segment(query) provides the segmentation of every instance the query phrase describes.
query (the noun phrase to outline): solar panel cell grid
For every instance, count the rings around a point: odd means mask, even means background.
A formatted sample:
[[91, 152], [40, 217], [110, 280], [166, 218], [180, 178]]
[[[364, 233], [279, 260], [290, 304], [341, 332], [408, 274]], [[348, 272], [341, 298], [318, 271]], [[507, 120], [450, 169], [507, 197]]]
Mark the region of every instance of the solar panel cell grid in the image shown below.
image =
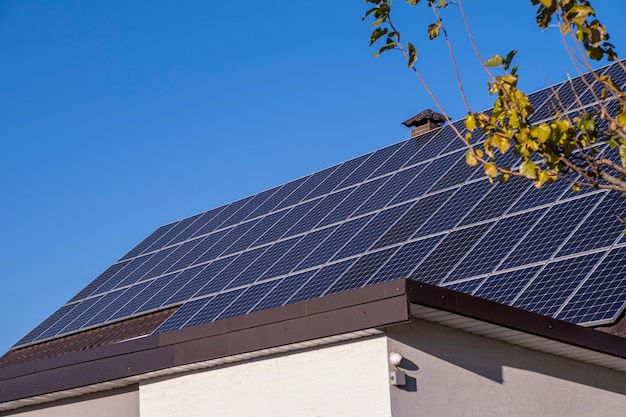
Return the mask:
[[539, 219], [543, 213], [538, 210], [502, 219], [495, 224], [492, 229], [487, 232], [474, 249], [468, 252], [462, 260], [451, 272], [445, 280], [448, 282], [480, 275], [492, 272], [509, 253], [513, 248], [528, 231]]
[[473, 295], [508, 305], [517, 297], [520, 292], [534, 277], [540, 270], [543, 266], [536, 266], [532, 267], [491, 275], [474, 291]]
[[226, 288], [230, 289], [245, 285], [250, 284], [260, 279], [260, 277], [290, 250], [295, 245], [303, 238], [300, 236], [272, 244], [269, 248], [263, 248], [264, 250], [263, 254], [254, 261], [243, 265], [247, 267], [237, 278], [231, 281], [228, 284]]
[[548, 212], [534, 227], [507, 258], [499, 268], [500, 270], [549, 259], [554, 253], [569, 237], [572, 232], [581, 224], [597, 202], [598, 196], [597, 194], [552, 206]]
[[114, 288], [120, 288], [129, 285], [133, 284], [139, 281], [150, 271], [176, 249], [175, 247], [171, 247], [162, 250], [153, 254], [144, 262], [117, 284]]
[[77, 318], [93, 304], [96, 303], [101, 296], [96, 297], [84, 300], [77, 304], [74, 308], [69, 311], [40, 335], [38, 339], [45, 339], [56, 335], [63, 331], [64, 328]]
[[[236, 281], [237, 277], [241, 274], [241, 272], [251, 265], [269, 249], [268, 247], [261, 247], [248, 251], [244, 252], [238, 255], [229, 265], [216, 275], [213, 282], [221, 283], [221, 287], [215, 287], [214, 291], [220, 291], [226, 288], [232, 288], [237, 286]], [[202, 292], [197, 295], [203, 295], [207, 294], [206, 292]]]
[[594, 270], [585, 283], [585, 285], [580, 287], [566, 304], [556, 318], [577, 323], [583, 322], [603, 322], [614, 319], [623, 312], [626, 299], [626, 264], [624, 260], [626, 256], [626, 246], [610, 251], [601, 264]]
[[300, 270], [315, 266], [324, 264], [329, 261], [331, 257], [365, 226], [370, 221], [376, 216], [371, 215], [352, 220], [342, 224], [316, 249], [309, 254], [295, 269]]
[[156, 231], [151, 234], [139, 244], [130, 251], [119, 260], [122, 260], [132, 258], [140, 254], [147, 248], [160, 238], [173, 227], [179, 222], [174, 222], [160, 227]]
[[369, 284], [373, 284], [401, 278], [406, 278], [410, 276], [412, 272], [432, 249], [443, 239], [443, 235], [431, 237], [419, 240], [402, 245], [398, 251], [389, 259], [381, 269], [377, 271], [369, 282]]
[[178, 236], [182, 232], [201, 216], [200, 214], [184, 219], [179, 222], [175, 225], [162, 236], [149, 246], [143, 253], [148, 253], [153, 251], [158, 250], [166, 246]]
[[159, 254], [163, 253], [162, 259], [153, 266], [140, 280], [144, 280], [156, 277], [162, 275], [179, 260], [183, 257], [199, 243], [199, 239], [194, 241], [186, 242], [176, 247], [172, 247], [167, 250], [162, 250]]
[[[191, 298], [196, 298], [215, 293], [221, 290], [226, 284], [226, 283], [219, 280], [217, 278], [221, 272], [231, 264], [239, 255], [233, 255], [228, 257], [217, 260], [211, 263], [189, 282], [196, 285], [200, 288], [195, 292], [182, 299], [181, 301]], [[179, 299], [180, 294], [176, 293], [168, 302]], [[180, 290], [185, 292], [192, 291], [187, 285]]]
[[369, 181], [360, 185], [353, 189], [351, 193], [339, 204], [335, 208], [330, 207], [330, 212], [316, 226], [321, 227], [346, 220], [355, 210], [385, 182], [386, 178], [379, 178], [372, 181]]
[[[26, 344], [175, 305], [183, 304], [156, 332], [161, 332], [272, 307], [407, 276], [493, 300], [584, 324], [607, 322], [620, 315], [626, 303], [626, 273], [621, 265], [626, 251], [621, 235], [623, 226], [616, 219], [626, 217], [626, 200], [604, 191], [588, 189], [574, 194], [563, 181], [537, 190], [525, 179], [515, 178], [494, 187], [487, 182], [481, 169], [469, 167], [464, 162], [465, 148], [450, 125], [432, 131], [235, 202], [158, 228], [150, 235], [18, 343]], [[588, 85], [594, 78], [578, 78], [531, 94], [530, 99], [537, 111], [532, 120], [546, 119], [554, 108], [592, 102], [600, 89]], [[511, 152], [495, 157], [500, 165], [516, 166], [520, 160]], [[626, 84], [626, 73], [613, 65], [605, 70], [620, 84]], [[453, 124], [464, 133], [463, 120]], [[618, 111], [614, 102], [608, 104], [612, 111]], [[474, 144], [482, 137], [479, 133], [473, 138]], [[606, 149], [617, 158], [616, 150]]]
[[450, 167], [451, 163], [456, 159], [457, 154], [451, 154], [435, 160], [429, 165], [417, 176], [394, 198], [390, 204], [395, 204], [419, 197], [433, 185], [431, 184], [443, 175]]
[[441, 207], [436, 207], [437, 210], [424, 225], [415, 232], [413, 238], [427, 235], [451, 229], [458, 224], [471, 208], [490, 190], [491, 186], [486, 180], [481, 180], [466, 185], [456, 190], [448, 190], [445, 194], [450, 196]]
[[256, 207], [248, 216], [246, 220], [250, 219], [267, 214], [286, 198], [308, 178], [306, 177], [296, 180], [292, 181], [283, 185], [280, 189], [273, 194], [264, 202]]
[[186, 327], [213, 321], [240, 296], [245, 292], [246, 288], [237, 290], [219, 294], [214, 297], [205, 305], [183, 325]]
[[174, 260], [175, 262], [168, 268], [166, 272], [178, 271], [188, 267], [212, 246], [219, 239], [220, 235], [219, 232], [214, 234], [210, 235], [194, 240], [195, 244], [190, 251], [180, 256], [180, 258]]
[[523, 178], [515, 177], [506, 182], [506, 186], [503, 184], [497, 184], [491, 188], [490, 192], [482, 199], [462, 221], [460, 225], [466, 225], [482, 221], [499, 216], [506, 212], [509, 207], [514, 204], [523, 192], [530, 186], [529, 181]]
[[600, 203], [591, 213], [588, 220], [584, 221], [575, 233], [570, 237], [566, 243], [560, 250], [557, 255], [562, 256], [573, 254], [608, 246], [616, 242], [623, 236], [624, 226], [616, 217], [623, 218], [626, 214], [626, 198], [620, 195], [607, 193]]
[[276, 280], [274, 281], [269, 281], [252, 286], [245, 289], [242, 295], [238, 298], [236, 303], [232, 303], [229, 307], [219, 314], [216, 319], [222, 319], [245, 314], [251, 309], [270, 291], [281, 281]]
[[113, 265], [106, 270], [93, 281], [89, 284], [75, 296], [68, 302], [76, 301], [86, 297], [90, 295], [107, 281], [121, 269], [131, 261], [125, 261], [123, 262], [119, 262]]
[[[140, 305], [136, 312], [147, 312], [157, 308], [162, 307], [165, 303], [175, 292], [179, 290], [188, 282], [190, 278], [184, 274], [189, 270], [181, 272], [177, 272], [171, 275], [171, 277], [157, 292], [144, 302], [144, 304]], [[192, 269], [194, 275], [200, 271], [203, 267], [197, 267]]]
[[102, 296], [78, 317], [63, 329], [63, 332], [73, 331], [85, 326], [87, 322], [91, 320], [93, 316], [102, 310], [107, 306], [121, 294], [121, 291], [116, 291], [114, 292], [108, 293]]
[[233, 214], [237, 207], [231, 205], [224, 206], [221, 211], [199, 228], [196, 232], [192, 234], [191, 238], [193, 238], [207, 234], [208, 234], [217, 230], [219, 225], [224, 222], [224, 220]]
[[375, 252], [369, 253], [359, 258], [333, 285], [329, 288], [328, 293], [333, 293], [349, 289], [362, 287], [376, 272], [398, 249], [398, 247], [394, 247]]
[[406, 162], [416, 154], [419, 147], [416, 141], [412, 140], [408, 140], [403, 142], [398, 150], [386, 161], [378, 167], [370, 177], [370, 178], [374, 178], [388, 174], [388, 173], [396, 171], [406, 164]]
[[390, 146], [386, 147], [375, 152], [362, 164], [339, 184], [338, 189], [350, 186], [362, 182], [368, 178], [388, 159], [404, 144], [401, 142]]
[[253, 245], [257, 245], [277, 240], [285, 235], [288, 230], [293, 226], [293, 224], [305, 216], [318, 204], [318, 200], [303, 203], [293, 207], [276, 223], [255, 241]]
[[529, 286], [521, 292], [513, 304], [514, 306], [535, 312], [547, 316], [553, 316], [565, 300], [571, 295], [597, 262], [603, 253], [595, 253], [571, 259], [567, 259], [548, 264], [535, 278]]
[[366, 154], [354, 159], [349, 160], [340, 165], [336, 170], [310, 192], [306, 198], [310, 198], [313, 196], [318, 196], [326, 194], [338, 188], [338, 186], [342, 181], [362, 164], [371, 154]]
[[143, 255], [130, 261], [126, 266], [122, 268], [94, 291], [92, 294], [100, 294], [108, 291], [114, 288], [118, 288], [120, 283], [130, 274], [136, 269], [149, 259], [157, 253], [152, 253], [154, 254]]
[[292, 236], [296, 234], [303, 233], [313, 229], [328, 213], [328, 211], [340, 203], [353, 190], [349, 189], [345, 189], [326, 196], [312, 209], [303, 217], [287, 230], [286, 236]]
[[275, 209], [281, 209], [292, 205], [297, 204], [305, 199], [305, 197], [321, 183], [340, 166], [336, 165], [311, 175], [292, 193], [279, 204]]
[[386, 181], [378, 190], [365, 200], [365, 201], [355, 212], [352, 216], [356, 216], [375, 211], [383, 208], [411, 181], [427, 166], [424, 164], [400, 171], [388, 177]]
[[319, 297], [325, 294], [328, 290], [341, 275], [354, 263], [356, 259], [350, 259], [344, 261], [328, 265], [318, 270], [312, 278], [293, 295], [288, 301], [291, 303]]
[[281, 306], [287, 302], [304, 284], [306, 284], [313, 274], [317, 272], [317, 270], [310, 270], [305, 272], [289, 276], [281, 280], [279, 284], [266, 294], [250, 312]]
[[375, 249], [405, 241], [428, 220], [432, 213], [440, 207], [454, 192], [449, 191], [425, 197], [417, 201], [394, 225], [394, 226], [390, 229], [377, 241], [373, 247]]
[[240, 208], [228, 218], [220, 225], [221, 228], [230, 226], [238, 224], [246, 218], [255, 210], [266, 201], [275, 193], [279, 190], [280, 187], [275, 187], [275, 188], [259, 193], [255, 195], [251, 198]]
[[561, 181], [545, 186], [539, 189], [535, 187], [528, 187], [521, 197], [509, 210], [509, 212], [516, 212], [552, 203], [558, 200], [559, 198], [570, 186], [567, 182]]
[[228, 264], [234, 258], [225, 258], [208, 264], [202, 265], [187, 269], [181, 272], [177, 279], [165, 287], [166, 292], [170, 295], [162, 294], [163, 300], [160, 305], [163, 306], [178, 303], [189, 299], [212, 280], [216, 274]]
[[[436, 130], [432, 138], [422, 143], [417, 152], [404, 166], [410, 166], [432, 159], [441, 153], [444, 148], [448, 145], [451, 128], [447, 125]], [[416, 139], [420, 140], [421, 138]]]
[[432, 283], [439, 283], [456, 264], [464, 254], [473, 247], [473, 246], [489, 228], [491, 224], [482, 224], [476, 226], [451, 232], [441, 242], [424, 260], [411, 275], [411, 277], [423, 282]]
[[464, 152], [459, 153], [460, 158], [445, 175], [438, 180], [429, 191], [432, 192], [462, 184], [479, 168], [470, 166], [466, 163]]
[[[260, 219], [252, 220], [248, 222], [249, 226], [245, 232], [235, 239], [229, 239], [229, 246], [222, 252], [222, 256], [228, 255], [242, 251], [252, 246], [255, 241], [281, 219], [289, 210], [284, 210], [282, 211], [270, 214]], [[205, 254], [202, 259], [208, 260], [216, 257], [217, 250], [211, 250], [209, 254]]]
[[373, 220], [357, 233], [348, 242], [332, 259], [336, 260], [352, 256], [367, 251], [399, 218], [411, 207], [412, 203], [408, 203], [403, 205], [391, 208], [378, 213]]
[[155, 330], [155, 333], [165, 332], [171, 330], [182, 328], [187, 321], [194, 315], [205, 305], [209, 302], [211, 298], [204, 298], [202, 299], [190, 301], [181, 306], [177, 311]]
[[322, 229], [306, 235], [296, 244], [278, 261], [262, 275], [260, 279], [266, 279], [286, 274], [290, 272], [309, 254], [335, 230], [335, 226], [330, 228]]

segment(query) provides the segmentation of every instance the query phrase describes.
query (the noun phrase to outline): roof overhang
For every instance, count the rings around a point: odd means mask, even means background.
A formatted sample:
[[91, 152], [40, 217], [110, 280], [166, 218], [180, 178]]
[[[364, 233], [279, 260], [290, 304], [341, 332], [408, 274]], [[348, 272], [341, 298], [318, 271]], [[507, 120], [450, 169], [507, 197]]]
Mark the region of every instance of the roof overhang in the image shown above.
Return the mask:
[[626, 340], [620, 337], [564, 322], [446, 289], [405, 279], [400, 279], [385, 283], [210, 323], [183, 329], [2, 368], [0, 374], [0, 411], [133, 384], [146, 379], [164, 375], [211, 367], [265, 356], [379, 334], [388, 326], [404, 323], [415, 317], [521, 346], [626, 372]]

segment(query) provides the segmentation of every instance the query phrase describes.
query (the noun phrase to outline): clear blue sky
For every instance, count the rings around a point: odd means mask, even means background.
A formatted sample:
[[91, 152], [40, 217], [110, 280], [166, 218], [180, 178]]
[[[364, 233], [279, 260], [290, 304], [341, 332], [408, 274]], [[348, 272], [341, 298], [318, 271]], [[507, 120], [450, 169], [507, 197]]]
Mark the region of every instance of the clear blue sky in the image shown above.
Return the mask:
[[[270, 1], [209, 2], [205, 1], [1, 1], [0, 6], [0, 139], [0, 179], [2, 186], [0, 209], [0, 355], [110, 265], [159, 226], [238, 199], [406, 138], [408, 133], [400, 122], [433, 105], [397, 54], [374, 59], [368, 45], [370, 26], [360, 20], [367, 6], [359, 0], [334, 2]], [[535, 26], [530, 1], [466, 0], [466, 6], [485, 56], [518, 48], [523, 87], [530, 92], [575, 74], [555, 30], [543, 33]], [[433, 18], [402, 13], [398, 22], [418, 45], [421, 66], [450, 115], [457, 119], [465, 114], [455, 87], [443, 42], [427, 43], [424, 28]], [[483, 73], [476, 69], [469, 45], [458, 41], [458, 55], [475, 110], [490, 107]], [[623, 24], [624, 4], [619, 0], [596, 1], [599, 15], [609, 28], [619, 52], [626, 49], [626, 28]], [[446, 19], [451, 35], [463, 32], [458, 20]]]

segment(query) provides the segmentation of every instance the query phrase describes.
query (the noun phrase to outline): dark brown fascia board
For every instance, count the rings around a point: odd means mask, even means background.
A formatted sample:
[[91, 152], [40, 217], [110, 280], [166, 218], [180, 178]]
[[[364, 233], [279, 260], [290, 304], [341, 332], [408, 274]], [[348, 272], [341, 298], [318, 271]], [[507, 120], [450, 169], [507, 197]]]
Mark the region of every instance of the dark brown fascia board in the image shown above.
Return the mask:
[[545, 316], [452, 290], [412, 280], [407, 280], [406, 293], [409, 302], [457, 314], [489, 323], [583, 348], [621, 358], [626, 358], [626, 339], [621, 337]]
[[407, 279], [401, 279], [279, 307], [219, 321], [124, 342], [0, 369], [0, 403], [111, 381], [169, 368], [316, 339], [373, 328], [380, 328], [408, 321], [410, 317], [409, 304], [413, 303], [491, 323], [496, 325], [626, 359], [626, 340], [619, 337], [447, 289]]
[[410, 317], [405, 289], [407, 280], [396, 280], [390, 282], [331, 295], [206, 324], [91, 349], [4, 368], [0, 370], [0, 403], [22, 399], [121, 379], [174, 367], [311, 340], [406, 322]]

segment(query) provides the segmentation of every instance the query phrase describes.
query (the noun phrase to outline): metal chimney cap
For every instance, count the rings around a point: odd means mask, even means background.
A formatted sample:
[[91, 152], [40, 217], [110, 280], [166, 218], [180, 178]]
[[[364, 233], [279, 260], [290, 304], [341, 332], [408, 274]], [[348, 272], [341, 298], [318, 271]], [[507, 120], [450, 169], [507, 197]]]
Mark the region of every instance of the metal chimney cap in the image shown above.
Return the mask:
[[417, 127], [426, 124], [431, 123], [440, 126], [444, 124], [446, 120], [444, 116], [430, 109], [427, 109], [401, 123], [408, 127]]

